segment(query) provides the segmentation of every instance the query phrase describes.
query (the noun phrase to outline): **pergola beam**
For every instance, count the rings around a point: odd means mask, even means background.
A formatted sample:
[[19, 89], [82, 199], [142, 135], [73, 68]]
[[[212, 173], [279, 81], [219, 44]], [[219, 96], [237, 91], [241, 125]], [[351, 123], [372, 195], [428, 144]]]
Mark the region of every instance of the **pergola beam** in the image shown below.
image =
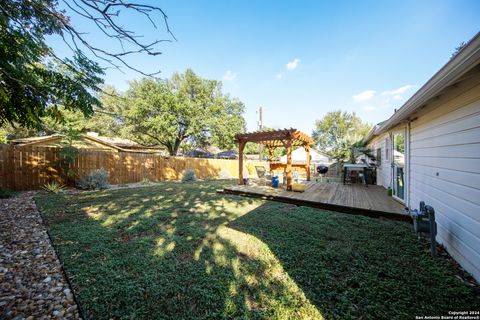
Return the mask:
[[290, 140], [296, 143], [302, 144], [302, 143], [311, 145], [315, 142], [311, 137], [296, 129], [290, 128], [292, 129], [287, 129], [272, 131], [263, 131], [241, 134], [236, 135], [236, 141], [254, 142], [258, 143], [267, 144], [270, 140], [274, 143], [278, 141], [286, 140]]

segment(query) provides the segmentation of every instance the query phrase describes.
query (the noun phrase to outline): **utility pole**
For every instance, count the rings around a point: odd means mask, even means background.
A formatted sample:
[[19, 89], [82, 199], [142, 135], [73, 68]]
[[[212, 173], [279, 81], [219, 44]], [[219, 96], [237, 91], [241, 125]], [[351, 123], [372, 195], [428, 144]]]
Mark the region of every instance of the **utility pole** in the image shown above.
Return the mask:
[[[262, 131], [263, 127], [263, 109], [260, 105], [259, 109], [258, 114], [259, 112], [259, 119], [258, 123], [259, 131]], [[260, 162], [262, 160], [263, 148], [263, 144], [260, 143], [259, 146], [259, 158]]]

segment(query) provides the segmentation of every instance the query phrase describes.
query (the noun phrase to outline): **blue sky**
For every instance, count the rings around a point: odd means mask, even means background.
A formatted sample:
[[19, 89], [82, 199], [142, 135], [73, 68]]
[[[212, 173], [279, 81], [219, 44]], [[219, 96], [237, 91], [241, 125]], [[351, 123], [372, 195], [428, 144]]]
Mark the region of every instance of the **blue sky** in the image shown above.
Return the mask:
[[[188, 67], [204, 78], [222, 80], [224, 92], [243, 101], [246, 107], [245, 116], [249, 130], [256, 130], [257, 110], [259, 106], [264, 106], [264, 125], [277, 128], [294, 127], [311, 134], [316, 119], [320, 119], [326, 112], [338, 109], [354, 111], [365, 121], [376, 123], [387, 118], [439, 69], [445, 64], [458, 44], [471, 38], [480, 30], [480, 1], [445, 0], [427, 1], [245, 1], [196, 1], [176, 0], [163, 2], [148, 1], [159, 6], [168, 14], [170, 26], [178, 41], [163, 44], [159, 47], [164, 54], [154, 57], [138, 56], [130, 61], [145, 71], [161, 69], [161, 77], [168, 77], [174, 72], [184, 72]], [[124, 73], [109, 68], [105, 82], [125, 91], [129, 81], [140, 76], [124, 68]], [[135, 27], [148, 38], [163, 38], [167, 36], [162, 28], [155, 30], [143, 21], [127, 16], [124, 22]], [[103, 41], [91, 26], [74, 17], [72, 22], [80, 28], [90, 29], [92, 41]]]

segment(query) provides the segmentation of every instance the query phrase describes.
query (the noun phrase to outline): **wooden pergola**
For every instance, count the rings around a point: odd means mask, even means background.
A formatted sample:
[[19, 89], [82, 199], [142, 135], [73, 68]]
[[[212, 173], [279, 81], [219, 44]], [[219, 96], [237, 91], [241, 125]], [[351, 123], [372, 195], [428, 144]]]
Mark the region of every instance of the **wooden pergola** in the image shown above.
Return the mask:
[[287, 190], [292, 190], [292, 147], [301, 147], [305, 148], [306, 154], [306, 168], [307, 180], [310, 181], [310, 146], [315, 143], [312, 138], [304, 133], [296, 129], [291, 128], [289, 129], [271, 131], [263, 131], [241, 134], [236, 135], [236, 140], [239, 145], [239, 184], [244, 184], [243, 173], [243, 153], [246, 142], [251, 142], [264, 145], [269, 150], [269, 162], [272, 158], [274, 149], [280, 147], [285, 147], [287, 152], [287, 162], [285, 171], [287, 178]]

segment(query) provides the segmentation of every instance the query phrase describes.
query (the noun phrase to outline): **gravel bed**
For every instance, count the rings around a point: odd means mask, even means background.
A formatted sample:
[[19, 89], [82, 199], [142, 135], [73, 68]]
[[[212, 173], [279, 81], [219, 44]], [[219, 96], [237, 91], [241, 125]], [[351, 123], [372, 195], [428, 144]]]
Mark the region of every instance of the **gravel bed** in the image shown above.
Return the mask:
[[0, 319], [80, 319], [77, 306], [70, 288], [63, 274], [60, 262], [53, 248], [33, 199], [34, 192], [24, 192], [13, 198], [7, 199], [0, 199]]

